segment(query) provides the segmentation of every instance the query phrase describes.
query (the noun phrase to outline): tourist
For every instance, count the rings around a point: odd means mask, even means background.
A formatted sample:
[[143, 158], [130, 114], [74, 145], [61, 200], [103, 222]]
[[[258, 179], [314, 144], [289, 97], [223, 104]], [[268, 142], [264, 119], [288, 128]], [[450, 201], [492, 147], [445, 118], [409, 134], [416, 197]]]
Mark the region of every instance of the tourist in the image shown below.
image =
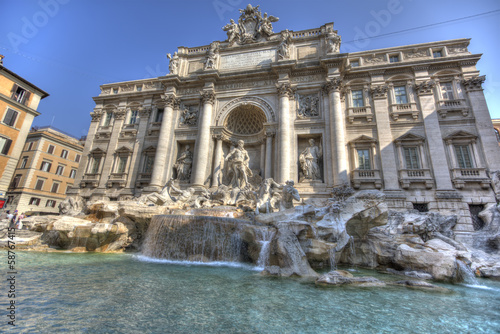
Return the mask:
[[9, 228], [15, 228], [18, 212], [18, 210], [15, 210], [13, 215], [11, 215], [11, 217], [9, 221]]
[[23, 224], [22, 221], [26, 217], [24, 213], [22, 213], [18, 216], [16, 226], [17, 229], [22, 229]]

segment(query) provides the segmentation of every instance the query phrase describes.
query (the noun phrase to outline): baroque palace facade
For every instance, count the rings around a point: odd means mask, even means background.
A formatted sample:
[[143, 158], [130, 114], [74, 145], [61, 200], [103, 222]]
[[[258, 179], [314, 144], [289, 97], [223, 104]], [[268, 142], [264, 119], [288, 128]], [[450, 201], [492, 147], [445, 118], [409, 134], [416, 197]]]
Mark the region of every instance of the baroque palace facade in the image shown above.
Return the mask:
[[[465, 237], [477, 227], [473, 216], [487, 203], [497, 203], [488, 172], [500, 169], [500, 153], [482, 88], [484, 78], [475, 67], [481, 55], [468, 52], [468, 38], [350, 53], [339, 53], [341, 39], [330, 23], [311, 30], [273, 32], [272, 23], [279, 19], [249, 5], [242, 11], [237, 23], [232, 20], [223, 29], [227, 34], [227, 40], [200, 47], [180, 47], [170, 58], [170, 73], [162, 77], [101, 85], [101, 95], [94, 98], [96, 103], [74, 189], [69, 191], [88, 199], [121, 200], [160, 190], [168, 180], [175, 179], [180, 188], [244, 187], [265, 178], [273, 178], [278, 184], [292, 179], [302, 198], [331, 197], [332, 188], [346, 183], [356, 190], [375, 189], [383, 191], [391, 208], [455, 212], [461, 217], [456, 229], [457, 236]], [[232, 159], [241, 152], [240, 160]]]

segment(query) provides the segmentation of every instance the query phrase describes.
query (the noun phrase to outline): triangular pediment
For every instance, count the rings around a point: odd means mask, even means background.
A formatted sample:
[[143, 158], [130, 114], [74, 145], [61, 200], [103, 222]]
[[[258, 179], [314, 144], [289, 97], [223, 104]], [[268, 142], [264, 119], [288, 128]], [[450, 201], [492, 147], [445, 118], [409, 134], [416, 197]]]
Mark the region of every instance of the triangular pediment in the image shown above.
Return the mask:
[[425, 141], [425, 138], [421, 136], [410, 133], [404, 134], [406, 135], [401, 136], [395, 140], [395, 142], [410, 141]]
[[131, 153], [132, 151], [131, 149], [125, 146], [123, 146], [115, 151], [118, 153]]
[[143, 152], [154, 152], [156, 151], [156, 147], [155, 147], [152, 145], [148, 146], [145, 150], [144, 148]]
[[106, 152], [99, 148], [94, 148], [91, 152], [90, 150], [90, 154], [95, 155], [101, 154], [105, 154]]
[[358, 137], [350, 142], [351, 143], [375, 143], [377, 142], [374, 138], [364, 135], [362, 135]]
[[455, 139], [476, 139], [477, 137], [477, 136], [468, 132], [461, 130], [460, 130], [451, 134], [444, 139], [446, 140]]

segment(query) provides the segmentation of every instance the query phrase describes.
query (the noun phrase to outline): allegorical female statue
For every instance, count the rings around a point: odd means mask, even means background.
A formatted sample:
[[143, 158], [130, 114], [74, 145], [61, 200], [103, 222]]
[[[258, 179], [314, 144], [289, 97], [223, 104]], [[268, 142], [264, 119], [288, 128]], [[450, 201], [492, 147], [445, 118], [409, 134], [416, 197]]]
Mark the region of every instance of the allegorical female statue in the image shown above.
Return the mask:
[[191, 175], [191, 171], [193, 159], [193, 155], [191, 151], [190, 150], [190, 146], [186, 145], [184, 150], [176, 161], [177, 162], [173, 165], [176, 171], [176, 178], [181, 181], [187, 181], [190, 179]]
[[309, 144], [310, 146], [304, 149], [301, 153], [299, 157], [299, 161], [301, 169], [304, 179], [315, 180], [321, 180], [321, 173], [320, 168], [319, 161], [322, 156], [322, 150], [321, 146], [316, 146], [314, 139], [310, 139]]

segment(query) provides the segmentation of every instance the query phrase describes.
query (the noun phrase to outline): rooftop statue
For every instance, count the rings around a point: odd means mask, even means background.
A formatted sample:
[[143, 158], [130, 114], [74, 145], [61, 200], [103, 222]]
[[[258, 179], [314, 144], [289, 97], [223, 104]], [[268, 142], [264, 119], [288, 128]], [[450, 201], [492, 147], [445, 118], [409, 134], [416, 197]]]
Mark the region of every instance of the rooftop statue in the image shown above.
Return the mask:
[[259, 41], [261, 38], [269, 39], [273, 33], [272, 23], [276, 22], [280, 19], [266, 13], [265, 12], [263, 17], [258, 5], [254, 7], [249, 4], [244, 9], [240, 9], [240, 17], [237, 24], [232, 18], [229, 23], [225, 25], [222, 29], [227, 32], [228, 39], [227, 40], [230, 47], [236, 42], [239, 44], [245, 44]]
[[169, 66], [170, 74], [172, 74], [177, 75], [179, 70], [179, 58], [177, 52], [176, 53], [175, 51], [173, 56], [169, 53], [168, 52], [167, 57], [170, 61]]

